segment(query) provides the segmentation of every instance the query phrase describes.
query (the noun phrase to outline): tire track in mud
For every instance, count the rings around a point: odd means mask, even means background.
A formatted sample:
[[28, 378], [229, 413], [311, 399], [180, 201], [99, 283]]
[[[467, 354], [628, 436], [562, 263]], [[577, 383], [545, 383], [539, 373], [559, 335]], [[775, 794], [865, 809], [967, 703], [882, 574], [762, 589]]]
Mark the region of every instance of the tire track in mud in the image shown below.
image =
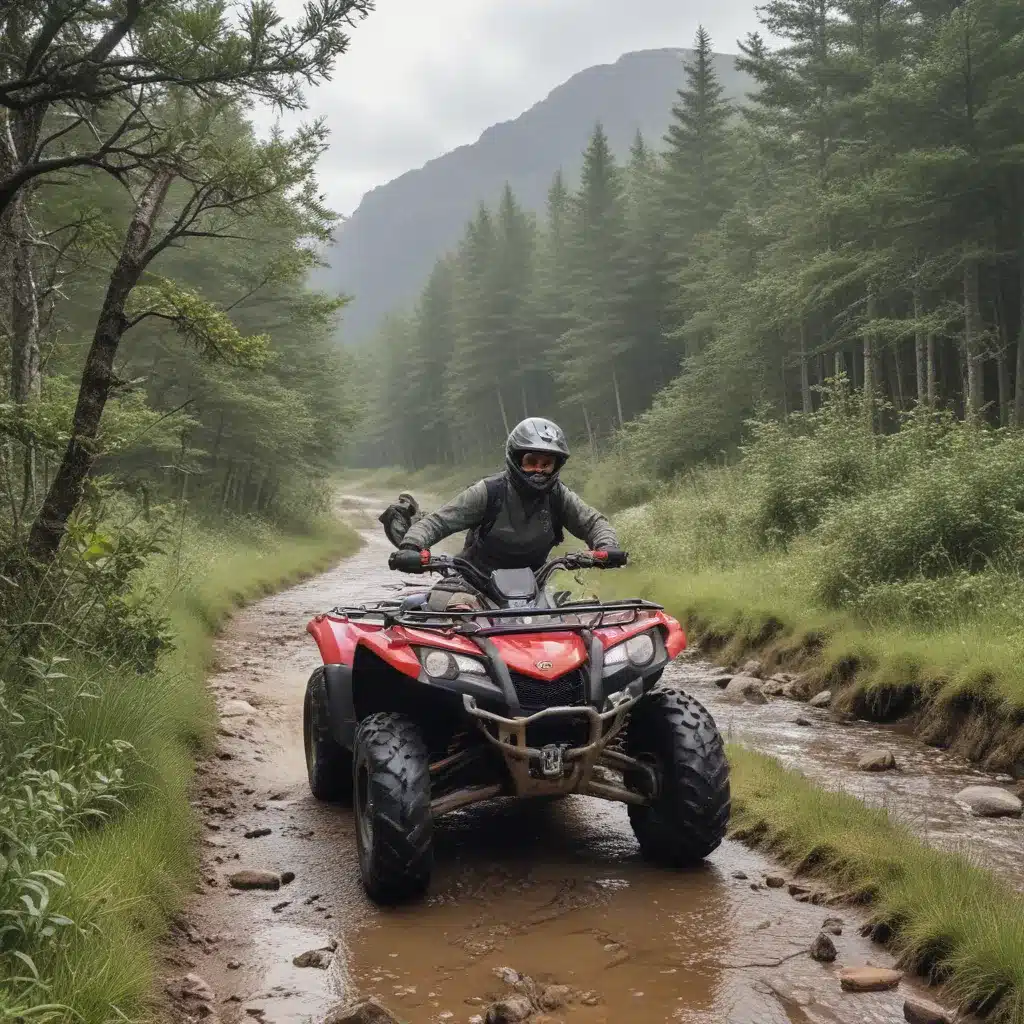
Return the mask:
[[[201, 821], [202, 882], [168, 938], [162, 971], [172, 987], [192, 973], [209, 986], [208, 998], [167, 1002], [171, 1016], [284, 1024], [322, 1020], [332, 1007], [374, 994], [408, 1024], [480, 1021], [490, 1001], [509, 991], [498, 975], [506, 967], [544, 983], [571, 986], [572, 1003], [532, 1020], [575, 1024], [621, 1024], [626, 1021], [726, 1024], [888, 1024], [902, 1019], [903, 1000], [914, 984], [906, 979], [895, 993], [842, 994], [836, 972], [845, 965], [892, 965], [887, 953], [859, 936], [857, 916], [846, 907], [837, 912], [846, 920], [835, 964], [816, 963], [805, 952], [832, 910], [764, 884], [766, 874], [782, 875], [763, 857], [729, 840], [697, 871], [670, 874], [642, 862], [623, 807], [584, 797], [528, 804], [505, 801], [452, 814], [437, 823], [435, 875], [426, 901], [385, 911], [369, 903], [360, 886], [351, 811], [313, 801], [305, 778], [301, 710], [306, 680], [320, 659], [304, 629], [309, 617], [334, 605], [371, 600], [396, 583], [386, 567], [388, 544], [373, 530], [361, 551], [331, 571], [239, 612], [218, 640], [218, 667], [210, 682], [221, 716], [217, 753], [198, 767], [195, 802]], [[295, 879], [273, 891], [240, 891], [229, 886], [228, 876], [244, 868], [293, 873]], [[349, 499], [361, 527], [370, 527], [369, 500]], [[323, 968], [295, 966], [292, 959], [317, 949]]]

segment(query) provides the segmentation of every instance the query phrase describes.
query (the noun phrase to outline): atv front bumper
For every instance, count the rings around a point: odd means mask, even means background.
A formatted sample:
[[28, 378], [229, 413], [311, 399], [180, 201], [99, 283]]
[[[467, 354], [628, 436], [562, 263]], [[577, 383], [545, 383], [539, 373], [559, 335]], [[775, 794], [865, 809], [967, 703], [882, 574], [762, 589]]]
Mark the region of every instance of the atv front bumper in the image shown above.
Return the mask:
[[[432, 801], [432, 812], [437, 815], [500, 796], [529, 797], [557, 796], [576, 793], [635, 804], [646, 804], [655, 791], [656, 779], [649, 766], [629, 757], [613, 746], [627, 720], [630, 711], [640, 698], [639, 694], [624, 692], [610, 702], [612, 706], [601, 712], [590, 706], [552, 707], [521, 718], [507, 718], [481, 709], [472, 695], [463, 695], [464, 709], [489, 742], [502, 756], [508, 771], [510, 785], [497, 784], [464, 788], [447, 793]], [[527, 737], [530, 727], [544, 720], [561, 720], [569, 724], [584, 721], [589, 732], [584, 745], [550, 744], [540, 747], [528, 745]], [[629, 772], [645, 792], [627, 788], [615, 781], [594, 777], [599, 766], [618, 772]]]

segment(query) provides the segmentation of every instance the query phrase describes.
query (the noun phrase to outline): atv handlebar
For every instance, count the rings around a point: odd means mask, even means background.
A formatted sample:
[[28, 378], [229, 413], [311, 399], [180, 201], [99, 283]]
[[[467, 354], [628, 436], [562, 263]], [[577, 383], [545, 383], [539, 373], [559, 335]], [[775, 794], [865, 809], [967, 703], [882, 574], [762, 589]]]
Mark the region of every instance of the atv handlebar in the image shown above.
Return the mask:
[[[388, 564], [390, 569], [411, 574], [449, 571], [458, 573], [482, 590], [489, 582], [488, 576], [464, 558], [441, 555], [433, 556], [429, 550], [416, 551], [410, 548], [397, 550], [389, 556]], [[574, 570], [593, 568], [606, 569], [624, 567], [627, 563], [629, 554], [620, 550], [605, 551], [574, 552], [554, 558], [537, 570], [535, 574], [539, 587], [543, 588], [550, 576], [559, 569]]]

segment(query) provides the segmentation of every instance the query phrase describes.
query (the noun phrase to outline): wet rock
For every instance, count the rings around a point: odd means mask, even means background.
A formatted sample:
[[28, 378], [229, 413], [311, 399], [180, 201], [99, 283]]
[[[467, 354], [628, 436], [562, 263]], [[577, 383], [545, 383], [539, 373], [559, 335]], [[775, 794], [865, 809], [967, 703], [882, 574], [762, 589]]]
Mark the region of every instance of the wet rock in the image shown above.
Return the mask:
[[978, 785], [967, 787], [956, 795], [957, 801], [966, 804], [975, 816], [984, 817], [1020, 817], [1024, 811], [1024, 803], [1012, 793], [999, 787]]
[[794, 724], [801, 727], [812, 727], [814, 723], [809, 719], [803, 716], [799, 716], [794, 720]]
[[294, 872], [286, 870], [281, 873], [280, 878], [282, 885], [286, 885], [294, 881], [296, 876]]
[[272, 908], [272, 912], [278, 913], [290, 905], [291, 901], [287, 900], [275, 904]]
[[255, 713], [255, 708], [245, 700], [235, 699], [226, 702], [220, 712], [221, 718], [241, 717]]
[[906, 999], [904, 1005], [904, 1019], [912, 1024], [952, 1024], [954, 1017], [941, 1007], [920, 997], [912, 996]]
[[600, 997], [597, 993], [588, 991], [582, 994], [580, 1000], [581, 1004], [588, 1007], [593, 1007], [600, 1004]]
[[229, 970], [236, 970], [240, 969], [242, 965], [240, 961], [236, 960], [229, 960], [226, 965]]
[[788, 891], [790, 895], [794, 897], [810, 893], [810, 887], [802, 885], [798, 883], [790, 883], [788, 886]]
[[762, 979], [770, 991], [784, 1004], [806, 1007], [811, 1005], [813, 1001], [810, 991], [805, 988], [794, 986], [786, 977], [776, 976], [770, 976]]
[[745, 872], [741, 871], [736, 871], [732, 873], [732, 878], [739, 880], [748, 880], [748, 876]]
[[743, 674], [760, 678], [762, 669], [761, 664], [757, 659], [750, 659], [742, 666], [741, 673]]
[[831, 937], [826, 932], [822, 931], [818, 935], [812, 944], [809, 951], [812, 958], [817, 961], [823, 963], [833, 963], [838, 955], [836, 947]]
[[244, 832], [244, 837], [247, 839], [251, 839], [260, 838], [271, 834], [272, 830], [269, 828], [259, 828]]
[[722, 675], [711, 680], [712, 684], [721, 689], [725, 689], [734, 677], [730, 675]]
[[275, 872], [263, 870], [243, 870], [230, 875], [228, 881], [233, 888], [245, 890], [261, 889], [266, 890], [278, 890], [282, 882], [282, 876]]
[[860, 771], [879, 772], [890, 771], [896, 768], [896, 760], [892, 751], [887, 748], [870, 748], [863, 753], [859, 759], [857, 767]]
[[514, 988], [522, 985], [524, 980], [522, 975], [517, 971], [509, 967], [500, 967], [493, 970], [494, 975], [505, 984]]
[[765, 878], [765, 883], [768, 888], [775, 889], [783, 888], [786, 883], [784, 877], [772, 875], [767, 875]]
[[329, 967], [333, 959], [333, 955], [331, 951], [327, 949], [314, 949], [303, 953], [293, 959], [293, 965], [300, 968], [312, 968], [325, 969]]
[[758, 704], [767, 704], [767, 697], [762, 693], [760, 680], [750, 675], [739, 675], [734, 677], [725, 689], [724, 698], [736, 703], [745, 701]]
[[215, 995], [212, 989], [204, 979], [195, 973], [190, 973], [166, 985], [166, 993], [174, 1000], [185, 1003], [208, 1004], [214, 1001]]
[[826, 690], [818, 693], [808, 701], [809, 707], [820, 708], [824, 708], [829, 706], [832, 700], [832, 695], [831, 691]]
[[901, 971], [889, 969], [864, 966], [865, 967], [848, 968], [839, 972], [839, 977], [842, 990], [849, 992], [873, 992], [890, 990], [897, 987], [902, 979], [903, 975]]
[[841, 936], [843, 932], [843, 928], [844, 922], [842, 918], [836, 917], [828, 917], [823, 922], [821, 927], [824, 932], [837, 936]]
[[571, 986], [554, 984], [546, 986], [541, 993], [538, 1000], [542, 1008], [546, 1010], [558, 1010], [574, 1000], [575, 994]]
[[787, 681], [778, 680], [774, 677], [762, 684], [761, 690], [764, 695], [769, 696], [782, 696], [788, 684]]
[[332, 1009], [324, 1019], [323, 1024], [402, 1024], [399, 1019], [375, 999], [371, 998], [350, 1006]]
[[487, 1011], [485, 1019], [487, 1024], [518, 1024], [529, 1019], [534, 1010], [529, 998], [524, 995], [514, 995], [491, 1004]]

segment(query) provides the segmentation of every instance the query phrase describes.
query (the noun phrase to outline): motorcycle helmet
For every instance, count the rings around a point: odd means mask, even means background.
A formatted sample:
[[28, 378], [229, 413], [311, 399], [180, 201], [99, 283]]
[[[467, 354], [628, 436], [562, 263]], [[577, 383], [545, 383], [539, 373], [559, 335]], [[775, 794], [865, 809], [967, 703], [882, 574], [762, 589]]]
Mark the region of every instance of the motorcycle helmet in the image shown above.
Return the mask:
[[[536, 494], [542, 494], [550, 491], [557, 484], [560, 471], [570, 455], [565, 433], [554, 423], [544, 418], [532, 417], [522, 421], [511, 431], [506, 444], [506, 465], [512, 481], [520, 488]], [[521, 465], [523, 456], [528, 453], [540, 453], [553, 455], [556, 461], [554, 470], [551, 474], [525, 472]]]

